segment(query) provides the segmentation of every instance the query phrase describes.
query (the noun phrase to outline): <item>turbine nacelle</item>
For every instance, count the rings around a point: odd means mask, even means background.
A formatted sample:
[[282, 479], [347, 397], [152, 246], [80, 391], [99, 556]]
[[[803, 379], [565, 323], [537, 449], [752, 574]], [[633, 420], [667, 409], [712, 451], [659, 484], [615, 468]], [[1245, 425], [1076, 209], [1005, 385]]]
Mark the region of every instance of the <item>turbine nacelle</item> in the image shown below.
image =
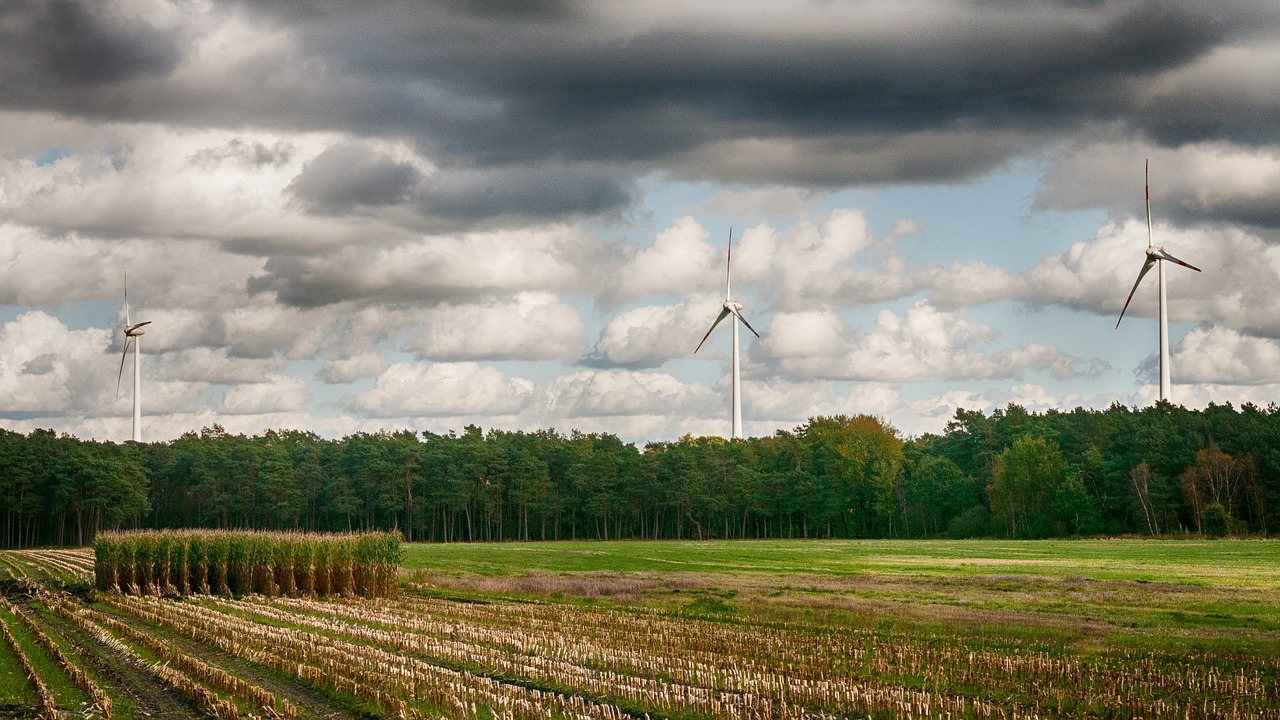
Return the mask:
[[1160, 261], [1168, 261], [1201, 273], [1201, 269], [1173, 256], [1161, 247], [1149, 247], [1146, 251], [1146, 258], [1117, 321], [1116, 328], [1118, 328], [1139, 285], [1148, 272]]
[[1162, 246], [1155, 248], [1147, 248], [1148, 263], [1154, 260], [1166, 260], [1201, 273], [1201, 269], [1192, 265], [1173, 256], [1169, 253]]
[[141, 330], [142, 327], [151, 323], [151, 321], [146, 321], [124, 328], [125, 337], [136, 337], [145, 334], [145, 331]]

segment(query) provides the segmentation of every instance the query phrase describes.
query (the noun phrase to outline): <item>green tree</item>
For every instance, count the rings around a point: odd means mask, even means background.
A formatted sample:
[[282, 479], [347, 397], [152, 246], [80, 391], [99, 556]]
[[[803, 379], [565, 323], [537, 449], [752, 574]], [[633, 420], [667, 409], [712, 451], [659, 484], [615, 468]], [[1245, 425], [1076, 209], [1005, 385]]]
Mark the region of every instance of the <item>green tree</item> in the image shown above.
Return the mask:
[[1221, 538], [1227, 535], [1230, 522], [1230, 516], [1225, 507], [1220, 503], [1214, 502], [1204, 507], [1202, 514], [1202, 524], [1204, 536], [1211, 538]]
[[904, 459], [903, 442], [895, 429], [882, 419], [867, 415], [811, 418], [807, 424], [796, 429], [808, 451], [806, 467], [823, 489], [822, 504], [815, 510], [829, 537], [833, 534], [833, 522], [844, 537], [893, 536], [900, 521], [900, 511], [895, 490], [902, 470]]
[[1096, 508], [1081, 476], [1076, 473], [1070, 473], [1054, 491], [1052, 507], [1055, 519], [1052, 524], [1051, 532], [1055, 535], [1065, 535], [1077, 536], [1095, 533], [1099, 524], [1099, 516]]
[[1011, 538], [1030, 538], [1047, 536], [1051, 530], [1051, 502], [1065, 478], [1066, 463], [1056, 443], [1039, 437], [1024, 436], [1013, 441], [1012, 445], [997, 456], [993, 481], [988, 490], [993, 517]]

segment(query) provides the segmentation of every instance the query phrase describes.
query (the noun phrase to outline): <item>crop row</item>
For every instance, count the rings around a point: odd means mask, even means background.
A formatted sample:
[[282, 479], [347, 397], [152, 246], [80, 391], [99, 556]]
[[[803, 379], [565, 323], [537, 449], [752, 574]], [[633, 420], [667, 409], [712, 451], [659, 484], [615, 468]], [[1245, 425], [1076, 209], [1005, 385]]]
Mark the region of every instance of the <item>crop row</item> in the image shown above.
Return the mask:
[[61, 647], [44, 631], [32, 616], [12, 603], [6, 598], [0, 598], [0, 606], [13, 615], [20, 619], [42, 648], [72, 681], [78, 687], [91, 699], [93, 704], [90, 710], [109, 720], [112, 716], [112, 702], [109, 697], [95, 681], [63, 651]]
[[5, 553], [14, 559], [21, 560], [24, 564], [35, 567], [50, 577], [62, 576], [73, 581], [91, 582], [93, 578], [93, 556], [82, 549], [43, 549], [41, 550], [12, 550]]
[[39, 700], [39, 717], [43, 719], [56, 720], [58, 716], [58, 707], [57, 702], [48, 686], [41, 677], [30, 658], [12, 632], [4, 618], [0, 616], [0, 634], [3, 634], [6, 643], [17, 658], [32, 688], [35, 692]]
[[[1013, 648], [948, 648], [938, 639], [916, 645], [905, 638], [858, 636], [871, 647], [835, 642], [843, 633], [700, 621], [595, 608], [517, 603], [470, 604], [409, 598], [393, 601], [324, 601], [293, 599], [214, 599], [181, 603], [123, 597], [110, 600], [118, 607], [225, 649], [286, 670], [297, 664], [299, 677], [371, 699], [394, 713], [402, 707], [457, 713], [469, 697], [485, 699], [480, 707], [504, 708], [527, 687], [553, 692], [548, 698], [583, 695], [617, 712], [720, 718], [805, 718], [818, 716], [977, 717], [1108, 715], [1119, 717], [1280, 717], [1274, 689], [1252, 669], [1195, 668], [1183, 665], [1185, 680], [1166, 668], [1169, 658], [1127, 656], [1140, 670], [1134, 679], [1115, 673], [1123, 655], [1096, 664]], [[967, 678], [968, 685], [930, 685], [907, 671], [926, 662], [958, 666], [959, 670], [936, 667], [935, 680], [947, 672]], [[361, 687], [343, 689], [339, 681], [320, 679], [341, 658], [349, 660], [344, 672]], [[775, 649], [764, 642], [777, 641], [789, 657], [814, 660], [809, 665], [772, 664]], [[558, 616], [555, 626], [524, 622], [542, 612]], [[696, 661], [680, 659], [689, 648], [714, 649], [719, 655], [696, 652]], [[634, 624], [656, 631], [641, 644]], [[447, 609], [436, 616], [422, 610], [426, 604]], [[614, 622], [622, 631], [611, 639], [608, 629]], [[449, 612], [473, 616], [473, 621], [449, 617]], [[813, 665], [844, 669], [815, 672]]]
[[[299, 711], [290, 702], [207, 663], [119, 620], [51, 593], [42, 593], [41, 599], [53, 611], [88, 633], [99, 643], [144, 669], [198, 706], [209, 716], [223, 720], [252, 720], [264, 717], [297, 717]], [[139, 646], [160, 659], [151, 662], [138, 651]], [[243, 702], [248, 710], [242, 709], [237, 699]]]
[[623, 714], [618, 708], [581, 697], [506, 682], [489, 677], [443, 667], [412, 656], [402, 655], [376, 647], [307, 631], [255, 621], [186, 602], [176, 602], [144, 597], [118, 596], [107, 600], [111, 605], [215, 647], [271, 667], [328, 690], [346, 693], [376, 704], [388, 713], [409, 717], [434, 717], [436, 713], [474, 718], [481, 709], [502, 717], [537, 718], [556, 716], [621, 720]]

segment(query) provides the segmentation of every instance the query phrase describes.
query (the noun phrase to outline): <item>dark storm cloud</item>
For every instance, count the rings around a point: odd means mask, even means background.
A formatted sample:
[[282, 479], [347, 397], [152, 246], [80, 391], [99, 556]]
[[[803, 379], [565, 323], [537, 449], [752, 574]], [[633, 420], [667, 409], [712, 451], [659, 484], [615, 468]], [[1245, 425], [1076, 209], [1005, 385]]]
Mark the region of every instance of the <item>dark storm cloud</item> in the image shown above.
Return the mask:
[[1250, 150], [1223, 144], [1199, 144], [1172, 150], [1159, 151], [1148, 158], [1149, 171], [1144, 175], [1142, 147], [1131, 143], [1104, 143], [1093, 146], [1079, 146], [1075, 151], [1062, 153], [1044, 176], [1035, 194], [1035, 210], [1067, 210], [1106, 209], [1119, 218], [1143, 214], [1143, 183], [1149, 181], [1154, 222], [1193, 227], [1206, 224], [1248, 226], [1248, 231], [1272, 242], [1280, 238], [1280, 171], [1280, 152]]
[[[0, 104], [52, 107], [80, 115], [210, 126], [321, 130], [405, 140], [448, 175], [423, 181], [411, 167], [386, 158], [323, 156], [312, 162], [290, 191], [315, 213], [342, 214], [363, 206], [409, 203], [444, 218], [545, 217], [611, 210], [627, 202], [630, 179], [656, 169], [729, 182], [835, 185], [956, 180], [985, 172], [1050, 135], [1062, 137], [1103, 125], [1171, 144], [1214, 141], [1261, 145], [1277, 142], [1280, 117], [1274, 98], [1232, 72], [1219, 72], [1208, 85], [1167, 80], [1227, 47], [1270, 46], [1280, 28], [1280, 5], [1254, 0], [1211, 3], [1161, 0], [1075, 1], [888, 3], [783, 3], [734, 9], [707, 2], [658, 11], [642, 3], [508, 2], [484, 0], [421, 3], [398, 0], [340, 3], [257, 1], [218, 4], [163, 33], [143, 23], [114, 23], [93, 3], [57, 2], [7, 4], [0, 32]], [[177, 48], [191, 48], [231, 16], [282, 41], [255, 44], [231, 66], [176, 76]], [[940, 162], [919, 162], [915, 134], [949, 146]], [[767, 149], [756, 157], [723, 158], [749, 141]], [[537, 181], [545, 167], [559, 168], [562, 190]], [[1158, 97], [1143, 93], [1156, 80], [1165, 81]], [[862, 148], [888, 137], [877, 154]], [[48, 90], [83, 85], [76, 93]], [[339, 173], [340, 159], [357, 162]]]
[[549, 218], [572, 212], [599, 213], [623, 206], [629, 202], [630, 194], [616, 178], [604, 171], [558, 167], [516, 167], [442, 172], [440, 178], [428, 184], [420, 202], [425, 211], [431, 214], [453, 219], [473, 220], [504, 215], [511, 215], [529, 218]]
[[426, 178], [411, 164], [391, 157], [358, 143], [346, 143], [330, 147], [307, 164], [284, 191], [310, 212], [322, 215], [340, 215], [361, 207], [370, 208], [412, 203], [428, 216], [458, 221], [473, 221], [496, 217], [531, 218], [552, 218], [572, 214], [596, 214], [626, 205], [630, 200], [629, 190], [608, 171], [587, 166], [523, 166], [444, 169]]
[[452, 283], [448, 278], [425, 275], [408, 279], [370, 278], [359, 266], [354, 267], [344, 259], [336, 261], [332, 258], [307, 258], [285, 255], [274, 255], [265, 262], [263, 274], [249, 279], [246, 287], [250, 295], [271, 294], [281, 304], [298, 308], [317, 308], [350, 301], [389, 303], [393, 305], [404, 303], [428, 306], [447, 301], [458, 301], [493, 295], [495, 288], [469, 286], [463, 283]]
[[577, 3], [573, 0], [450, 0], [445, 4], [464, 12], [481, 16], [491, 16], [524, 19], [543, 17], [563, 17], [570, 14]]
[[8, 0], [0, 6], [0, 78], [9, 92], [0, 93], [0, 104], [7, 93], [12, 98], [20, 88], [78, 89], [111, 84], [149, 76], [158, 76], [171, 72], [182, 56], [174, 34], [158, 31], [144, 23], [129, 22], [108, 11], [103, 3], [68, 0]]
[[372, 207], [394, 205], [404, 202], [410, 189], [421, 177], [417, 169], [410, 164], [371, 150], [360, 144], [348, 143], [330, 147], [305, 165], [301, 172], [284, 191], [300, 202], [311, 212], [326, 215], [343, 214], [358, 206]]
[[[1250, 225], [1256, 228], [1274, 230], [1280, 229], [1280, 193], [1262, 197], [1237, 197], [1217, 198], [1211, 201], [1193, 197], [1185, 197], [1173, 203], [1168, 209], [1168, 219], [1182, 224], [1193, 225], [1207, 220]], [[1267, 233], [1266, 237], [1274, 237], [1276, 233]]]
[[[1275, 13], [1251, 3], [1128, 2], [1091, 6], [1079, 3], [948, 4], [900, 10], [902, 18], [878, 31], [859, 28], [857, 16], [835, 14], [825, 26], [821, 7], [796, 5], [807, 23], [792, 24], [779, 8], [779, 29], [692, 22], [664, 22], [661, 17], [636, 17], [631, 26], [615, 27], [590, 16], [591, 6], [554, 5], [554, 11], [513, 20], [466, 2], [422, 7], [389, 2], [343, 15], [292, 19], [303, 51], [321, 57], [345, 77], [363, 79], [366, 105], [388, 110], [375, 118], [419, 139], [425, 151], [479, 164], [537, 163], [548, 158], [666, 164], [707, 143], [746, 138], [804, 139], [876, 132], [975, 130], [1016, 135], [1033, 130], [1071, 130], [1090, 122], [1119, 122], [1161, 138], [1269, 140], [1276, 134], [1269, 99], [1241, 93], [1219, 111], [1232, 121], [1212, 123], [1176, 112], [1142, 113], [1135, 107], [1134, 84], [1196, 60], [1233, 39], [1256, 33], [1259, 23], [1276, 25]], [[964, 167], [939, 169], [940, 179], [964, 177]], [[780, 179], [798, 175], [798, 168], [780, 167]], [[397, 118], [395, 108], [419, 110]], [[843, 179], [858, 182], [857, 167]], [[280, 12], [273, 4], [258, 11]]]

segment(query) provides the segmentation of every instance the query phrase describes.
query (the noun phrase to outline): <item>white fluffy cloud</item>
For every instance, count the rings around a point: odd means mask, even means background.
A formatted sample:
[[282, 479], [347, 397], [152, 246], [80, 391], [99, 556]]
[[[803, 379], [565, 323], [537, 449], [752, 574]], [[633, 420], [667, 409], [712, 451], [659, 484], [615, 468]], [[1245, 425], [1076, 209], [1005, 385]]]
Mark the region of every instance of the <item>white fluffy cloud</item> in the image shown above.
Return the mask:
[[349, 409], [373, 416], [390, 418], [423, 416], [476, 417], [517, 414], [528, 405], [535, 393], [535, 384], [523, 378], [508, 378], [496, 369], [471, 362], [418, 364], [394, 363], [378, 376], [373, 389], [349, 398], [346, 404]]
[[[1202, 269], [1202, 274], [1169, 264], [1166, 269], [1170, 321], [1217, 321], [1236, 330], [1280, 338], [1280, 296], [1271, 290], [1280, 283], [1280, 247], [1268, 244], [1258, 235], [1241, 229], [1208, 227], [1181, 229], [1157, 222], [1154, 229], [1156, 244], [1164, 246], [1170, 253]], [[1147, 239], [1145, 219], [1133, 219], [1104, 225], [1093, 240], [1077, 243], [1063, 253], [1047, 256], [1024, 274], [1025, 300], [1036, 305], [1055, 304], [1117, 318], [1144, 262]], [[1155, 271], [1150, 272], [1139, 287], [1125, 317], [1148, 318], [1156, 316], [1158, 291]]]
[[1184, 336], [1171, 351], [1171, 363], [1181, 383], [1260, 385], [1280, 383], [1280, 343], [1272, 339], [1247, 336], [1225, 327], [1202, 325], [1194, 328]]
[[[104, 329], [71, 330], [58, 319], [40, 311], [30, 311], [0, 326], [0, 404], [6, 411], [49, 416], [92, 416], [108, 414], [128, 415], [133, 391], [131, 351], [121, 368], [122, 355], [110, 350], [111, 331]], [[143, 354], [143, 411], [147, 415], [189, 408], [207, 389], [208, 383], [199, 380], [154, 378], [150, 374], [152, 359]]]
[[617, 284], [605, 289], [606, 295], [613, 299], [628, 300], [664, 293], [683, 294], [697, 288], [707, 288], [715, 278], [723, 283], [724, 255], [708, 242], [710, 233], [692, 218], [687, 215], [656, 235], [651, 245], [640, 249], [617, 272]]
[[22, 313], [13, 321], [0, 326], [0, 406], [11, 412], [89, 412], [101, 407], [109, 400], [108, 392], [114, 392], [117, 366], [105, 351], [109, 342], [109, 331], [102, 329], [70, 330], [58, 319], [40, 311]]
[[839, 355], [846, 349], [850, 330], [838, 313], [828, 309], [775, 313], [766, 336], [760, 342], [760, 348], [766, 355], [779, 358], [829, 358]]
[[1060, 379], [1074, 377], [1086, 372], [1080, 360], [1052, 347], [1029, 343], [986, 351], [982, 347], [996, 340], [999, 334], [989, 326], [969, 320], [957, 311], [942, 311], [921, 300], [900, 315], [884, 309], [877, 316], [873, 329], [864, 333], [850, 327], [832, 310], [796, 314], [800, 327], [784, 330], [781, 317], [776, 324], [778, 328], [757, 346], [766, 363], [788, 377], [889, 382], [916, 382], [930, 379], [959, 380], [1018, 378], [1031, 371], [1045, 371]]
[[[713, 296], [699, 295], [677, 305], [654, 305], [637, 307], [612, 317], [602, 331], [589, 360], [601, 364], [639, 368], [656, 367], [671, 359], [690, 356], [721, 310], [722, 299]], [[710, 356], [721, 354], [718, 345], [710, 340], [703, 351]], [[722, 322], [716, 329], [718, 334], [727, 333], [727, 322]], [[744, 315], [751, 319], [751, 309], [744, 310]], [[756, 322], [752, 326], [763, 331]]]
[[375, 353], [363, 353], [352, 357], [344, 358], [328, 358], [317, 372], [317, 377], [325, 383], [336, 384], [349, 383], [359, 379], [375, 377], [387, 369], [389, 364], [381, 354]]
[[600, 249], [592, 238], [580, 230], [561, 225], [547, 227], [422, 236], [373, 248], [358, 243], [317, 257], [284, 259], [266, 265], [266, 273], [250, 282], [252, 290], [273, 292], [280, 301], [295, 306], [316, 306], [351, 300], [392, 303], [456, 301], [461, 298], [523, 292], [568, 292], [585, 290], [600, 281], [586, 272]]
[[[763, 285], [782, 307], [810, 304], [815, 301], [859, 302], [869, 297], [898, 296], [905, 291], [901, 282], [887, 289], [876, 282], [886, 274], [882, 271], [861, 274], [852, 265], [853, 260], [875, 243], [863, 212], [850, 209], [833, 210], [819, 223], [800, 221], [781, 230], [762, 224], [736, 230], [732, 256], [733, 296], [739, 301]], [[654, 295], [706, 293], [722, 296], [724, 286], [727, 234], [715, 236], [692, 217], [683, 217], [657, 235], [652, 244], [639, 249], [616, 273], [617, 283], [606, 291], [606, 298], [628, 300]], [[896, 234], [884, 240], [889, 243], [901, 236]]]
[[222, 314], [220, 321], [230, 352], [240, 357], [263, 358], [278, 353], [293, 359], [312, 357], [319, 351], [332, 325], [337, 319], [334, 313], [321, 310], [305, 310], [279, 305], [260, 305], [234, 309]]
[[349, 229], [337, 223], [307, 217], [287, 209], [282, 190], [301, 168], [303, 157], [315, 153], [330, 140], [324, 135], [292, 134], [288, 136], [234, 131], [192, 131], [154, 124], [83, 125], [67, 120], [40, 130], [41, 116], [7, 114], [5, 123], [24, 125], [22, 154], [0, 155], [0, 213], [23, 225], [110, 236], [129, 234], [176, 238], [271, 239], [275, 242], [335, 242], [349, 237]]
[[472, 304], [441, 304], [418, 314], [420, 325], [408, 336], [407, 345], [422, 357], [440, 361], [499, 359], [537, 360], [573, 358], [580, 354], [585, 332], [579, 313], [549, 293], [518, 293], [511, 299]]
[[[286, 362], [280, 355], [257, 359], [236, 358], [229, 355], [226, 348], [193, 347], [147, 358], [149, 376], [164, 380], [180, 380], [213, 384], [263, 383], [284, 369]], [[143, 347], [145, 352], [151, 352], [149, 343]], [[143, 339], [150, 339], [150, 334]]]
[[125, 273], [129, 273], [130, 308], [144, 314], [195, 308], [203, 312], [243, 303], [246, 278], [261, 269], [263, 260], [230, 253], [206, 241], [123, 240], [82, 235], [78, 233], [54, 234], [6, 222], [0, 212], [0, 263], [6, 268], [5, 281], [0, 288], [0, 304], [67, 307], [83, 301], [107, 299], [122, 308]]
[[275, 375], [262, 382], [238, 384], [227, 391], [222, 406], [222, 411], [229, 414], [257, 414], [296, 411], [305, 407], [310, 398], [310, 392], [306, 383], [303, 379], [282, 375]]
[[616, 370], [612, 371], [582, 371], [558, 377], [549, 386], [547, 392], [547, 412], [553, 418], [577, 418], [595, 416], [660, 415], [704, 415], [714, 402], [715, 393], [705, 386], [685, 384], [669, 374]]
[[[1263, 407], [1276, 403], [1280, 395], [1280, 383], [1253, 384], [1210, 383], [1182, 384], [1175, 377], [1171, 395], [1172, 403], [1194, 409], [1203, 409], [1209, 405], [1230, 403], [1238, 407], [1247, 404]], [[1141, 387], [1134, 395], [1133, 404], [1143, 406], [1155, 403], [1158, 395], [1158, 387], [1155, 383]], [[1174, 365], [1176, 374], [1178, 366]]]

